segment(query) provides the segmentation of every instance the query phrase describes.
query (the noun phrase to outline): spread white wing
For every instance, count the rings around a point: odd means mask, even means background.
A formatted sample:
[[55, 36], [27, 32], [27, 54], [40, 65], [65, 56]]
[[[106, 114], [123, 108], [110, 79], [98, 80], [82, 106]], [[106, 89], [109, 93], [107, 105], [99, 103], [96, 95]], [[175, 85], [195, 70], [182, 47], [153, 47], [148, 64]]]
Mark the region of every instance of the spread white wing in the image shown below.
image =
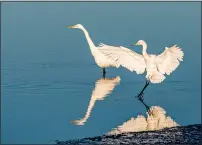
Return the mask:
[[158, 70], [163, 74], [165, 74], [170, 75], [179, 65], [181, 60], [182, 62], [183, 60], [183, 58], [184, 54], [182, 50], [176, 45], [173, 46], [169, 48], [166, 47], [164, 51], [164, 52], [160, 53], [162, 54], [157, 55], [157, 59], [156, 60]]
[[121, 46], [111, 46], [101, 43], [98, 48], [100, 52], [106, 56], [110, 59], [114, 60], [115, 61], [122, 66], [130, 70], [131, 71], [136, 71], [137, 74], [141, 74], [144, 73], [146, 66], [144, 58], [142, 55], [135, 52], [125, 47]]

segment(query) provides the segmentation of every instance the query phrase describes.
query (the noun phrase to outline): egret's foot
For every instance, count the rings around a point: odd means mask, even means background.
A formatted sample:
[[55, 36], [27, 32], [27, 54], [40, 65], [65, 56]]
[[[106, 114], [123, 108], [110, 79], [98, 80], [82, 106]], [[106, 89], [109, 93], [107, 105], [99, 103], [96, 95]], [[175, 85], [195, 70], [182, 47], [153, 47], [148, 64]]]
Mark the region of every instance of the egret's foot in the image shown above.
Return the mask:
[[152, 113], [149, 109], [147, 112], [150, 117], [152, 114]]
[[144, 97], [144, 93], [142, 91], [139, 95], [138, 93], [138, 96], [135, 96], [141, 101], [143, 101], [144, 100], [143, 95]]

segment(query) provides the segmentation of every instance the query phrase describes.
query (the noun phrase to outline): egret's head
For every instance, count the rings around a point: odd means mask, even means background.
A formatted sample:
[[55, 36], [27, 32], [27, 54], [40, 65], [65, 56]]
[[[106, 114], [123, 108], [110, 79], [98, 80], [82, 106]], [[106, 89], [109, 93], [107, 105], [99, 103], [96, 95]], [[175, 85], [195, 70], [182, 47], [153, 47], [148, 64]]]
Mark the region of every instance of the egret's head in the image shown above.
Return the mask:
[[146, 42], [143, 40], [139, 40], [137, 43], [133, 44], [132, 45], [132, 46], [139, 45], [144, 45]]
[[84, 27], [80, 24], [75, 24], [77, 25], [69, 26], [67, 27], [69, 28], [75, 28], [82, 29]]

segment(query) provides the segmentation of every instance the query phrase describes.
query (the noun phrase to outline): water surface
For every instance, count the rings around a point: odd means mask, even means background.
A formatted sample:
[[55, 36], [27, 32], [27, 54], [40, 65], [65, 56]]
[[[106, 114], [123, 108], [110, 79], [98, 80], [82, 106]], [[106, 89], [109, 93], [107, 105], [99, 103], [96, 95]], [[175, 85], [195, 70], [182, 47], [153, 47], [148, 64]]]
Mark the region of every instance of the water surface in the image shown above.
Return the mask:
[[[145, 84], [145, 75], [138, 75], [123, 68], [116, 69], [114, 68], [107, 69], [107, 79], [116, 81], [109, 82], [108, 87], [103, 86], [99, 87], [98, 81], [101, 80], [102, 72], [100, 68], [96, 66], [83, 33], [81, 30], [73, 29], [67, 29], [66, 26], [80, 23], [88, 30], [91, 37], [96, 45], [101, 42], [111, 45], [122, 45], [141, 53], [141, 47], [130, 47], [130, 45], [136, 42], [140, 39], [144, 39], [148, 44], [148, 53], [160, 53], [167, 47], [177, 44], [181, 47], [185, 54], [184, 60], [173, 74], [168, 76], [163, 83], [149, 86], [145, 93], [145, 101], [151, 106], [157, 105], [163, 107], [169, 116], [181, 125], [195, 124], [201, 122], [201, 52], [201, 6], [199, 2], [82, 2], [4, 2], [2, 5], [2, 50], [1, 84], [2, 90], [1, 104], [2, 114], [2, 143], [48, 143], [52, 140], [66, 140], [100, 135], [108, 132], [131, 118], [141, 114], [145, 115], [146, 111], [144, 106], [135, 97]], [[96, 83], [101, 92], [99, 95], [101, 99], [95, 99], [86, 120], [80, 125], [76, 125], [71, 121], [82, 119], [85, 115], [92, 97], [92, 92], [96, 87]]]

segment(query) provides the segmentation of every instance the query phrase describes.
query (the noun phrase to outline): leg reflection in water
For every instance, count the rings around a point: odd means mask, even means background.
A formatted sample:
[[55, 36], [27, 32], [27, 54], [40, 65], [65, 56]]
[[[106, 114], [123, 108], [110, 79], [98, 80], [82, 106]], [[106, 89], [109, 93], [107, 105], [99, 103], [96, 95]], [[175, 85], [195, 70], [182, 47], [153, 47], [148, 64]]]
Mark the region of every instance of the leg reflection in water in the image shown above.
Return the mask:
[[139, 96], [135, 96], [139, 98], [139, 100], [143, 100], [144, 90], [148, 87], [149, 83], [148, 79], [147, 81], [146, 79], [146, 84], [145, 85], [141, 91], [138, 95]]
[[138, 99], [146, 108], [147, 113], [150, 115], [151, 115], [150, 108], [144, 101], [143, 99], [138, 97]]

